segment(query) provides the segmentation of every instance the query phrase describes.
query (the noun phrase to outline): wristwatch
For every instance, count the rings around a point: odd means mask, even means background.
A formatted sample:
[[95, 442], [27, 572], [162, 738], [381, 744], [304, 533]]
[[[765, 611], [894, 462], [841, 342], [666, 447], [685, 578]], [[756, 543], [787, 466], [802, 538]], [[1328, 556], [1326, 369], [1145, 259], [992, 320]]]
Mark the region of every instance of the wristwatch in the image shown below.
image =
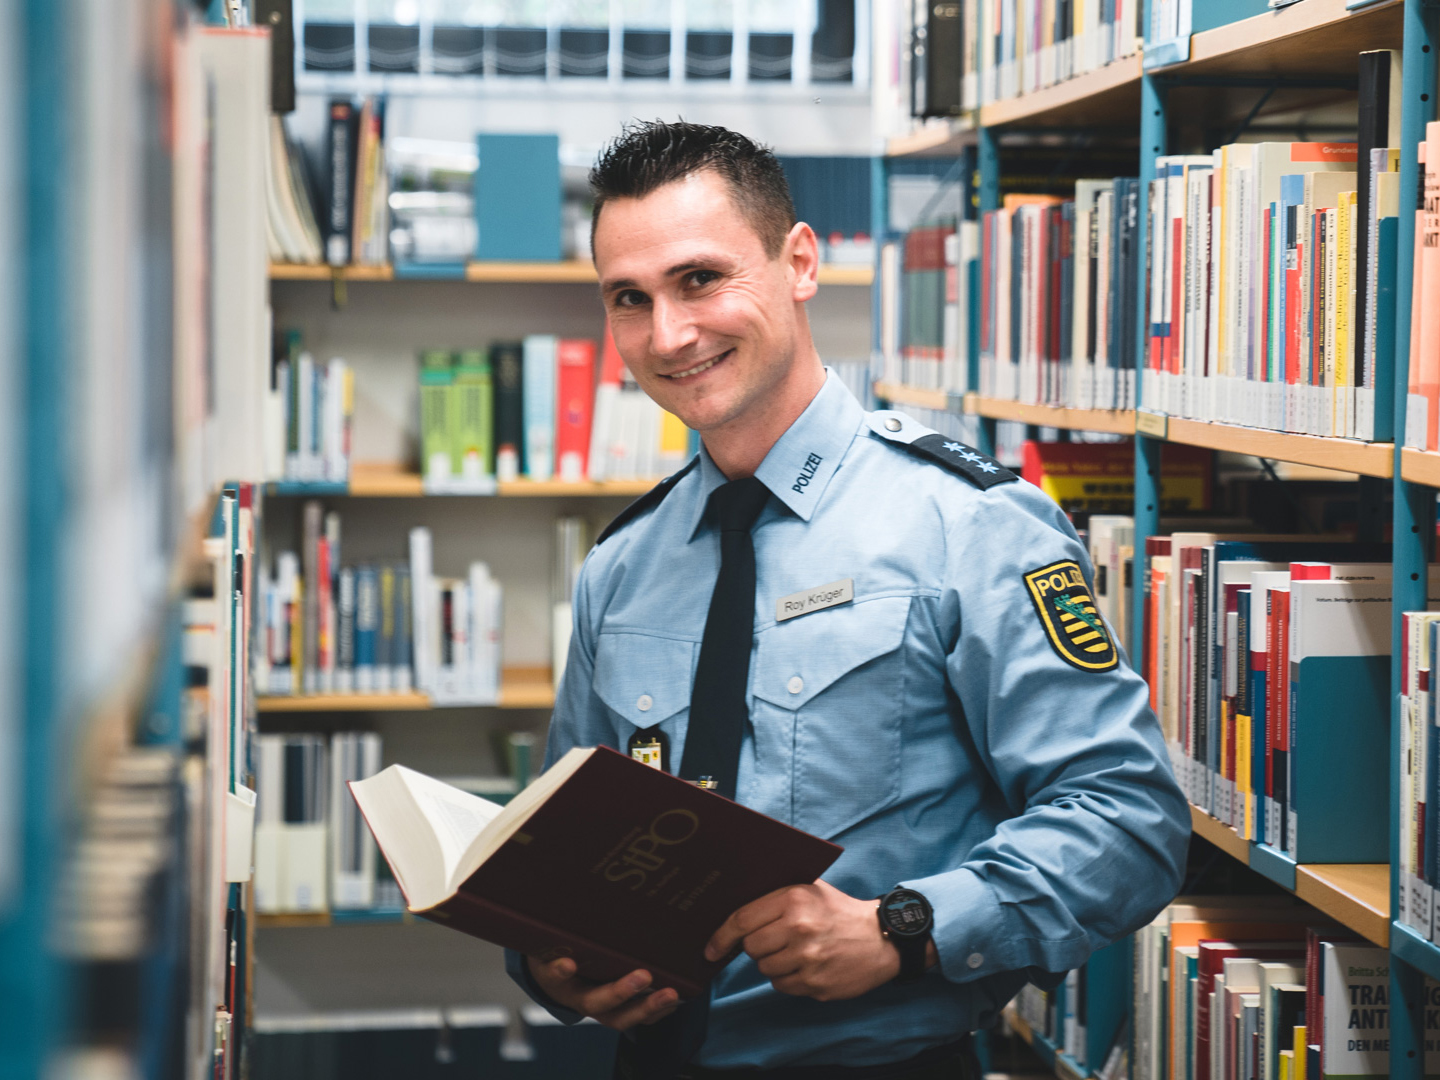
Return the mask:
[[900, 955], [901, 969], [897, 981], [903, 983], [915, 981], [925, 974], [927, 949], [934, 923], [932, 907], [926, 898], [917, 891], [900, 887], [879, 898], [877, 913], [882, 935], [893, 943]]

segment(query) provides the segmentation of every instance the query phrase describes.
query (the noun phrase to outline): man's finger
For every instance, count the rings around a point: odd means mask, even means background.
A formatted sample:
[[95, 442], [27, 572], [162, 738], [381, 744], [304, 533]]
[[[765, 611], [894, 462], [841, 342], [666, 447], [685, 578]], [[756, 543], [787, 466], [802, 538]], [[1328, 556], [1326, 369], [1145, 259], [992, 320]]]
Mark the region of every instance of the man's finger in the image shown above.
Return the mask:
[[626, 1004], [650, 987], [653, 980], [649, 972], [642, 970], [636, 970], [615, 981], [588, 989], [579, 995], [577, 1012], [596, 1017], [610, 1013]]
[[753, 959], [758, 960], [785, 949], [791, 942], [792, 930], [784, 921], [776, 920], [745, 936], [742, 943], [745, 953]]
[[780, 917], [785, 907], [785, 895], [792, 886], [774, 891], [735, 911], [714, 934], [705, 948], [705, 958], [712, 962], [730, 954], [743, 938]]
[[784, 949], [766, 956], [757, 962], [757, 969], [768, 979], [773, 981], [795, 975], [804, 965], [797, 951], [792, 949]]
[[636, 1026], [655, 1023], [671, 1013], [678, 1007], [679, 999], [675, 991], [668, 988], [636, 998], [621, 1006], [603, 1013], [591, 1014], [600, 1022], [616, 1030], [624, 1031]]

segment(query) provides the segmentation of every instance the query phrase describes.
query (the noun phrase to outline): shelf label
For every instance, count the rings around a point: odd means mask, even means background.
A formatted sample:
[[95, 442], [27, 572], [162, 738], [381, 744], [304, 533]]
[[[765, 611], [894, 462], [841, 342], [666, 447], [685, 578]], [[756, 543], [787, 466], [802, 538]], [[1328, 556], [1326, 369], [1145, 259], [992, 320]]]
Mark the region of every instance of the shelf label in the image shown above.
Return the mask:
[[1137, 410], [1135, 416], [1135, 429], [1137, 433], [1158, 439], [1166, 439], [1168, 432], [1168, 417], [1164, 414]]

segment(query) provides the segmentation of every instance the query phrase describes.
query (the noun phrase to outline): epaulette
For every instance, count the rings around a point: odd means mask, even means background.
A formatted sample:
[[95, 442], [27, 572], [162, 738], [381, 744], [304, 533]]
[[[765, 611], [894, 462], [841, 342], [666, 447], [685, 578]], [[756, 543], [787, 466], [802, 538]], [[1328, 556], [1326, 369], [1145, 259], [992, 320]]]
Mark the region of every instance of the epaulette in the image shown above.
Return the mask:
[[921, 427], [911, 418], [876, 413], [871, 416], [870, 429], [890, 443], [966, 479], [983, 490], [1004, 483], [1016, 481], [1020, 478], [991, 457], [955, 440]]
[[628, 505], [604, 528], [595, 541], [597, 546], [641, 513], [663, 501], [676, 484], [695, 467], [699, 460], [698, 454], [681, 469], [661, 481], [654, 487]]

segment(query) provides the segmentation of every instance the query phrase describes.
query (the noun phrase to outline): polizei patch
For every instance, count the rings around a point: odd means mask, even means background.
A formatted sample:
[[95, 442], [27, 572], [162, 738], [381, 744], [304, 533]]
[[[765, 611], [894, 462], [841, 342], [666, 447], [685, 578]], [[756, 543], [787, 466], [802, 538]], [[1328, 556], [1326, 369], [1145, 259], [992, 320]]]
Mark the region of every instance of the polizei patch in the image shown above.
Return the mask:
[[1025, 573], [1024, 580], [1046, 634], [1057, 653], [1071, 665], [1085, 671], [1106, 671], [1118, 666], [1118, 652], [1099, 613], [1078, 564], [1072, 560], [1065, 560]]

